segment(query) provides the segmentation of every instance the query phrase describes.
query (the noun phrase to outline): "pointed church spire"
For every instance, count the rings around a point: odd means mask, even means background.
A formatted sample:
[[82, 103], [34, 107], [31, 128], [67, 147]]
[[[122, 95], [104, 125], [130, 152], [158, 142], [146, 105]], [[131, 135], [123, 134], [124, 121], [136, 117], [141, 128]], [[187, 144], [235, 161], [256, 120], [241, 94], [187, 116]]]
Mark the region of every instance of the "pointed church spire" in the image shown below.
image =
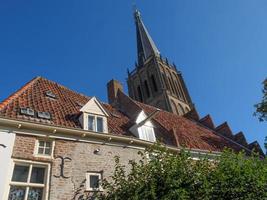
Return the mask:
[[160, 53], [152, 39], [147, 30], [145, 26], [142, 21], [141, 17], [140, 12], [136, 9], [134, 13], [135, 22], [136, 26], [137, 40], [137, 46], [138, 60], [138, 64], [141, 65], [152, 55], [158, 56]]

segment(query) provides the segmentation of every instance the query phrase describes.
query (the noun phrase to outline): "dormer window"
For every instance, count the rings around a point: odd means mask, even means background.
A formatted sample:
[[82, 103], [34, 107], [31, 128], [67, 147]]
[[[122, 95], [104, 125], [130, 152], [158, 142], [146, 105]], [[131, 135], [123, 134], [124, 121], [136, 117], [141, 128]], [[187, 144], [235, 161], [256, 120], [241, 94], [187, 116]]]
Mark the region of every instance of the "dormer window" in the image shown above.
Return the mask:
[[97, 132], [103, 132], [104, 130], [103, 117], [94, 116], [90, 115], [88, 115], [88, 130], [94, 131]]
[[130, 131], [136, 136], [140, 139], [152, 142], [155, 142], [156, 140], [155, 134], [154, 132], [154, 128], [152, 123], [150, 119], [159, 111], [157, 109], [156, 111], [152, 113], [148, 116], [143, 112], [145, 111], [141, 111], [138, 116], [136, 120], [136, 124], [130, 128]]
[[56, 99], [56, 96], [52, 91], [48, 90], [50, 91], [46, 91], [45, 94], [46, 96], [52, 99]]
[[82, 114], [80, 117], [80, 121], [84, 130], [85, 130], [102, 133], [106, 133], [108, 132], [107, 121], [108, 114], [105, 110], [104, 108], [98, 100], [94, 97], [93, 96], [81, 109]]
[[139, 138], [145, 140], [155, 142], [156, 140], [154, 132], [154, 128], [150, 126], [142, 125], [144, 126], [139, 127], [138, 130], [139, 134]]

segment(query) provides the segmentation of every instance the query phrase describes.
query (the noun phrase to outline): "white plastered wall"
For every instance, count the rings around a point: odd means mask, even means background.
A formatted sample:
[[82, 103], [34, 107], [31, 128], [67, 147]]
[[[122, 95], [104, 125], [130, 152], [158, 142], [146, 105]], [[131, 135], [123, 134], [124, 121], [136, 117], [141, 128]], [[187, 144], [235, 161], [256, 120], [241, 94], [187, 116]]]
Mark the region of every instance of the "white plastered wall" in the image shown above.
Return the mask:
[[9, 187], [8, 186], [10, 178], [12, 174], [11, 168], [12, 169], [13, 168], [12, 165], [13, 165], [11, 157], [15, 139], [15, 135], [14, 133], [10, 133], [6, 131], [1, 131], [0, 129], [0, 199], [5, 199], [6, 195], [7, 195], [8, 191], [7, 191]]

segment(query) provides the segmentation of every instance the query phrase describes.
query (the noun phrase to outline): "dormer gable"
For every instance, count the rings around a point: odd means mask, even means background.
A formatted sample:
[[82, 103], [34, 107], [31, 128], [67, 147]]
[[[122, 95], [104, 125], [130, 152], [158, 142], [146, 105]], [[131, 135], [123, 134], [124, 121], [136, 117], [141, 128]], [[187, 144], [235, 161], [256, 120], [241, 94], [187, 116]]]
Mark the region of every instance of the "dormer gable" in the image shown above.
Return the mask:
[[107, 118], [109, 115], [105, 109], [97, 99], [96, 97], [92, 97], [80, 110], [81, 114], [82, 113], [79, 119], [83, 129], [86, 130], [95, 132], [106, 133], [108, 132], [107, 119]]
[[137, 115], [137, 117], [135, 121], [135, 125], [130, 128], [130, 130], [134, 135], [140, 139], [152, 142], [155, 142], [156, 140], [153, 123], [152, 123], [150, 119], [151, 119], [156, 112], [153, 113], [148, 116], [147, 116], [143, 110]]

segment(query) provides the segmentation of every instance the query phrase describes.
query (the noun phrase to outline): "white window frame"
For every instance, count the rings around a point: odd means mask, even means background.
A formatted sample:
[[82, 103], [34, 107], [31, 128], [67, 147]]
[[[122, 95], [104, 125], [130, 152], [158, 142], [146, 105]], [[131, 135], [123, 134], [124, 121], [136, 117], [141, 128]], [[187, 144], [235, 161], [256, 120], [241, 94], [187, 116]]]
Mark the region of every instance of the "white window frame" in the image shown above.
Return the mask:
[[[38, 138], [38, 140], [37, 138], [35, 142], [34, 155], [36, 157], [51, 158], [53, 158], [53, 154], [54, 150], [55, 142], [54, 140], [42, 138]], [[40, 141], [49, 142], [51, 143], [51, 147], [49, 148], [51, 148], [50, 155], [44, 154], [39, 154], [39, 143]]]
[[[49, 186], [50, 182], [50, 178], [49, 176], [51, 168], [51, 165], [48, 163], [34, 161], [15, 159], [13, 159], [11, 174], [9, 181], [9, 185], [8, 189], [5, 194], [6, 198], [4, 199], [8, 199], [10, 190], [10, 188], [12, 185], [26, 187], [24, 200], [27, 200], [28, 196], [29, 189], [30, 187], [34, 187], [43, 188], [42, 196], [42, 200], [48, 200]], [[16, 182], [12, 181], [14, 170], [16, 164], [22, 166], [29, 166], [29, 170], [27, 179], [27, 183], [25, 182]], [[44, 182], [43, 184], [35, 183], [30, 183], [30, 180], [33, 166], [41, 167], [45, 167]]]
[[[150, 142], [154, 142], [156, 141], [156, 137], [153, 124], [149, 118], [148, 120], [148, 116], [143, 112], [145, 111], [141, 111], [137, 117], [136, 120], [136, 124], [130, 128], [130, 131], [137, 137], [142, 140], [144, 140]], [[148, 134], [148, 130], [149, 128], [149, 132]], [[149, 137], [148, 135], [149, 133]]]
[[[86, 186], [85, 190], [88, 191], [103, 191], [103, 188], [101, 186], [102, 176], [103, 172], [86, 172]], [[93, 176], [98, 176], [100, 181], [99, 186], [99, 188], [91, 188], [90, 185], [90, 178], [91, 174]]]
[[[156, 140], [155, 134], [154, 132], [154, 128], [150, 126], [144, 125], [138, 128], [139, 136], [140, 139], [152, 142], [155, 142]], [[148, 129], [150, 133], [147, 132]]]
[[[97, 132], [100, 133], [105, 133], [105, 121], [103, 116], [98, 115], [88, 114], [87, 121], [88, 130], [91, 131]], [[97, 118], [101, 118], [102, 120], [102, 132], [98, 131], [97, 128]], [[94, 119], [93, 130], [90, 130], [89, 127], [89, 117], [93, 117]]]

